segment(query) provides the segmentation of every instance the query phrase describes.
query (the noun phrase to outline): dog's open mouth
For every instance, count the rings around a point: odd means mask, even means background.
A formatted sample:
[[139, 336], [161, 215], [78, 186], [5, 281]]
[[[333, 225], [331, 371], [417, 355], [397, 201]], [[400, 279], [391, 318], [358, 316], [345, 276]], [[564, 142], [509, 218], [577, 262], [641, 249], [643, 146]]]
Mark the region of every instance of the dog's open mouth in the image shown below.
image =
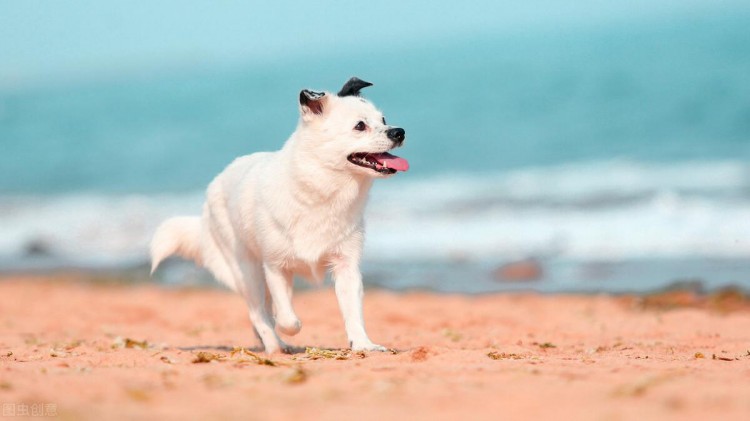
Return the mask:
[[370, 153], [362, 152], [350, 154], [347, 158], [351, 163], [362, 167], [369, 168], [383, 174], [392, 174], [398, 171], [407, 171], [409, 167], [408, 161], [405, 159], [386, 152], [378, 153]]

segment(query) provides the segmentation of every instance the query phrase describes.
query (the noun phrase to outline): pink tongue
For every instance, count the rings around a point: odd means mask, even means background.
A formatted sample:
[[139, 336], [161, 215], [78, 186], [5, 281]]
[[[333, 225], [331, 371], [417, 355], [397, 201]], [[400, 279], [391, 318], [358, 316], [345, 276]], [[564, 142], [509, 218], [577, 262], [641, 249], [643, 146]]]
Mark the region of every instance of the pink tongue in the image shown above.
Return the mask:
[[409, 168], [409, 164], [407, 160], [403, 158], [402, 158], [386, 152], [382, 153], [378, 153], [370, 154], [368, 155], [373, 158], [381, 165], [388, 168], [394, 169], [398, 171], [407, 171]]

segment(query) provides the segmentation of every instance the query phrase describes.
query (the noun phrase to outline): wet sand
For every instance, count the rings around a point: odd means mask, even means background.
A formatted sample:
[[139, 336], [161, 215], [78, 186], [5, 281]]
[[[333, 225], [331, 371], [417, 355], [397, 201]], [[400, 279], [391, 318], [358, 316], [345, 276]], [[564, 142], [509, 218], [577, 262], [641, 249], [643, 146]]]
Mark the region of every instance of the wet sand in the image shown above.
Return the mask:
[[586, 420], [669, 419], [750, 419], [750, 308], [745, 298], [732, 295], [703, 298], [687, 292], [645, 298], [633, 296], [508, 294], [475, 296], [443, 295], [424, 292], [400, 293], [372, 289], [365, 294], [365, 316], [371, 338], [395, 352], [358, 354], [341, 350], [347, 342], [333, 291], [329, 288], [298, 293], [293, 301], [304, 326], [300, 334], [284, 340], [300, 348], [296, 355], [266, 355], [259, 353], [242, 299], [230, 292], [217, 289], [168, 288], [147, 284], [126, 285], [79, 282], [73, 277], [0, 279], [0, 394], [4, 415], [53, 415], [61, 419], [306, 419], [565, 419]]

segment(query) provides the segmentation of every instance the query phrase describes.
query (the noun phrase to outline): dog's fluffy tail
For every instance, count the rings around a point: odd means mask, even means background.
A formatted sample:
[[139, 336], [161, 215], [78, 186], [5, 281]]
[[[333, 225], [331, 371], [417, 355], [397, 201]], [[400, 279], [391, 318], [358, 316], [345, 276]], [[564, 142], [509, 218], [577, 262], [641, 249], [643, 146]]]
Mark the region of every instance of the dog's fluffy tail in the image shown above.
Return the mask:
[[200, 242], [201, 225], [201, 221], [200, 217], [194, 216], [181, 216], [168, 219], [161, 224], [157, 229], [151, 242], [150, 248], [150, 252], [152, 264], [151, 271], [152, 274], [162, 261], [168, 257], [174, 255], [178, 255], [184, 258], [192, 260], [200, 265], [202, 261]]

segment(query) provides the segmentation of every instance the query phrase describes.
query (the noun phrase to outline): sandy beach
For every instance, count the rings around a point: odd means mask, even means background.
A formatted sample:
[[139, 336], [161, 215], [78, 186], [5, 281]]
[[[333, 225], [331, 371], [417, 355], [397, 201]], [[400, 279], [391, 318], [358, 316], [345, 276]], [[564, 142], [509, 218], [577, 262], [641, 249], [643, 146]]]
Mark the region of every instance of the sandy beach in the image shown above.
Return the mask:
[[365, 317], [372, 340], [392, 348], [394, 352], [361, 354], [345, 351], [346, 339], [332, 288], [308, 291], [295, 295], [295, 307], [304, 325], [301, 334], [286, 341], [300, 348], [295, 355], [265, 355], [259, 352], [241, 298], [221, 289], [168, 288], [142, 283], [133, 285], [81, 282], [73, 275], [65, 277], [17, 277], [0, 280], [0, 399], [5, 417], [55, 416], [59, 419], [438, 419], [570, 419], [583, 420], [672, 419], [750, 419], [750, 310], [746, 298], [733, 294], [701, 297], [685, 292], [646, 297], [591, 295], [542, 295], [530, 293], [474, 296], [442, 295], [425, 292], [397, 293], [370, 289], [365, 296]]

